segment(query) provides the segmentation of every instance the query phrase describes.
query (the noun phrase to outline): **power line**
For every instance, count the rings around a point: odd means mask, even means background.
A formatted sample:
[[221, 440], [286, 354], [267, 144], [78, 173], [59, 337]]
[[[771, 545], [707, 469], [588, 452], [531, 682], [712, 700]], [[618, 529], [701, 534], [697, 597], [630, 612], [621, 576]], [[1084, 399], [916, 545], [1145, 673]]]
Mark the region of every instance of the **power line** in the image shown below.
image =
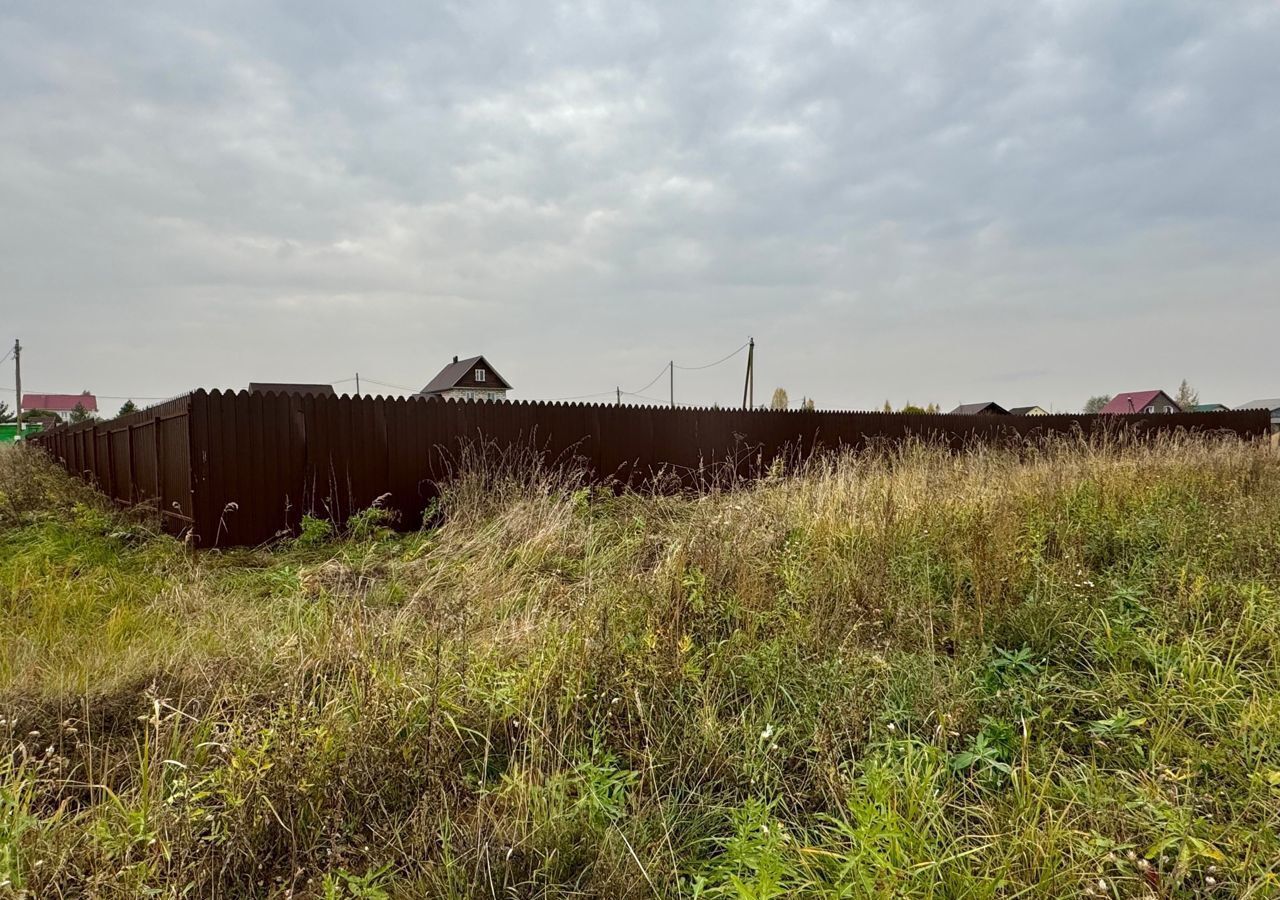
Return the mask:
[[604, 396], [612, 395], [616, 391], [606, 391], [591, 394], [568, 397], [554, 398], [540, 402], [565, 402], [569, 401], [587, 399]]
[[656, 376], [648, 383], [636, 392], [623, 392], [630, 394], [638, 394], [646, 390], [658, 381], [663, 376], [661, 375], [668, 373], [669, 364], [663, 366]]
[[418, 390], [417, 389], [405, 386], [382, 382], [369, 378], [366, 376], [362, 379], [369, 383], [384, 387], [395, 388], [393, 389], [415, 392]]
[[[664, 365], [650, 381], [636, 391], [621, 391], [622, 396], [637, 397], [657, 403], [668, 402], [649, 397], [643, 393], [653, 386], [665, 375], [671, 373], [673, 369], [688, 371], [702, 370], [716, 366], [728, 361], [749, 347], [750, 340], [723, 358], [710, 363], [698, 366], [681, 366], [670, 362]], [[555, 398], [543, 402], [563, 402], [615, 395], [620, 392], [616, 389], [571, 397]]]
[[[91, 395], [96, 399], [125, 400], [164, 400], [173, 399], [174, 395], [152, 397], [136, 395], [104, 395], [95, 393]], [[24, 389], [24, 394], [57, 394], [58, 392], [39, 390]], [[10, 393], [15, 393], [15, 389], [10, 387], [0, 387], [0, 389]], [[82, 396], [78, 393], [74, 393], [69, 396]]]
[[700, 370], [713, 367], [722, 364], [748, 348], [750, 341], [748, 341], [731, 353], [724, 357], [714, 362], [699, 366], [688, 366], [674, 365], [674, 368], [686, 371], [691, 371]]

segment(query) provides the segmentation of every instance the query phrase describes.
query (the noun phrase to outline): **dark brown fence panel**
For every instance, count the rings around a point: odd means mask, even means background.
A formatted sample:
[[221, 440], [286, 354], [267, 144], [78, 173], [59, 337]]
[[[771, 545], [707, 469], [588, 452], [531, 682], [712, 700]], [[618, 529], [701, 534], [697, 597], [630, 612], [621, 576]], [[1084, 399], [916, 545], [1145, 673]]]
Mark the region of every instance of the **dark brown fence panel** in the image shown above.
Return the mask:
[[190, 531], [197, 505], [193, 497], [190, 421], [192, 398], [190, 394], [120, 418], [59, 427], [35, 436], [32, 443], [43, 448], [72, 474], [85, 480], [122, 505], [151, 507], [159, 513], [164, 530], [179, 536]]
[[251, 545], [296, 532], [306, 514], [341, 522], [378, 501], [395, 512], [404, 527], [418, 528], [440, 488], [471, 453], [503, 461], [532, 454], [548, 464], [581, 466], [592, 478], [637, 486], [662, 476], [693, 485], [712, 477], [752, 478], [783, 455], [799, 461], [815, 453], [913, 437], [944, 441], [958, 448], [972, 442], [1024, 441], [1028, 437], [1053, 434], [1091, 435], [1122, 428], [1139, 435], [1176, 431], [1225, 432], [1249, 438], [1268, 433], [1266, 411], [1167, 415], [1010, 417], [800, 411], [782, 412], [569, 404], [449, 402], [426, 398], [334, 397], [197, 391], [192, 394], [116, 420], [54, 429], [32, 439], [70, 470], [122, 503], [154, 503], [172, 534], [188, 534], [201, 546]]

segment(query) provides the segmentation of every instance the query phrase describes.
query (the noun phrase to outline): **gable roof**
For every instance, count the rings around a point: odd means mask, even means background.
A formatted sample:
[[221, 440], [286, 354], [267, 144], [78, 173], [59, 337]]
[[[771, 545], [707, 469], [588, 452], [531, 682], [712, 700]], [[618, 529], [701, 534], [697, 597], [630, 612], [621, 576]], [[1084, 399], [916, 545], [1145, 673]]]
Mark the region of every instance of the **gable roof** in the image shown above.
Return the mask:
[[1188, 411], [1195, 412], [1206, 412], [1227, 411], [1228, 407], [1223, 404], [1217, 403], [1196, 404]]
[[247, 386], [250, 393], [300, 394], [310, 396], [332, 396], [336, 393], [332, 385], [307, 383], [251, 383]]
[[1139, 413], [1161, 396], [1176, 409], [1177, 405], [1168, 394], [1161, 390], [1147, 390], [1149, 391], [1126, 392], [1118, 394], [1099, 411], [1103, 414], [1118, 414]]
[[1012, 407], [1007, 411], [1012, 415], [1028, 415], [1038, 410], [1042, 413], [1048, 413], [1037, 405]]
[[978, 403], [962, 404], [953, 409], [949, 414], [956, 415], [993, 414], [1007, 415], [1010, 412], [992, 401]]
[[1235, 408], [1241, 410], [1254, 409], [1266, 409], [1274, 411], [1280, 408], [1280, 397], [1275, 398], [1268, 398], [1251, 401]]
[[460, 360], [455, 356], [453, 362], [445, 366], [419, 393], [424, 394], [440, 393], [457, 387], [479, 363], [483, 363], [485, 368], [499, 384], [501, 388], [510, 389], [512, 388], [482, 355]]
[[88, 392], [84, 392], [80, 394], [64, 394], [28, 393], [23, 395], [22, 404], [24, 410], [31, 409], [43, 409], [58, 412], [72, 412], [77, 405], [82, 405], [87, 412], [96, 412], [98, 408], [96, 396]]

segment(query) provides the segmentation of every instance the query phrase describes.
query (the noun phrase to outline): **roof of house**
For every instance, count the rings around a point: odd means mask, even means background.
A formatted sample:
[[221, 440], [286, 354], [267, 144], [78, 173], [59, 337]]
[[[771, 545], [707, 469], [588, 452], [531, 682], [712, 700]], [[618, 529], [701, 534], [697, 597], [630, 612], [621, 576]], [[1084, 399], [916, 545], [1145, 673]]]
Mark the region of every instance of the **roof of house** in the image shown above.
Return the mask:
[[1197, 404], [1191, 407], [1190, 412], [1206, 412], [1225, 411], [1229, 409], [1226, 405], [1219, 403], [1207, 403], [1205, 404]]
[[63, 394], [29, 393], [23, 395], [22, 402], [23, 409], [44, 409], [56, 412], [73, 412], [77, 405], [82, 405], [87, 412], [96, 412], [98, 408], [96, 396], [88, 392], [84, 392], [80, 394]]
[[1242, 410], [1253, 409], [1262, 409], [1275, 410], [1280, 409], [1280, 397], [1275, 398], [1268, 398], [1251, 401], [1235, 408]]
[[1159, 397], [1163, 395], [1168, 402], [1176, 407], [1176, 404], [1168, 394], [1161, 390], [1147, 390], [1149, 391], [1125, 392], [1116, 395], [1099, 411], [1104, 414], [1123, 414], [1140, 412], [1155, 401]]
[[423, 394], [440, 393], [457, 387], [479, 363], [483, 363], [485, 368], [499, 384], [500, 388], [511, 389], [511, 385], [481, 356], [472, 357], [460, 360], [455, 356], [452, 363], [445, 366], [419, 393]]
[[985, 402], [962, 404], [953, 409], [949, 414], [954, 415], [997, 414], [1008, 414], [1009, 411], [992, 401]]
[[250, 393], [299, 394], [313, 396], [332, 396], [336, 393], [332, 385], [311, 383], [250, 383], [248, 389]]
[[1008, 411], [1011, 415], [1027, 415], [1037, 410], [1043, 413], [1047, 412], [1037, 405], [1032, 405], [1028, 406], [1011, 407]]

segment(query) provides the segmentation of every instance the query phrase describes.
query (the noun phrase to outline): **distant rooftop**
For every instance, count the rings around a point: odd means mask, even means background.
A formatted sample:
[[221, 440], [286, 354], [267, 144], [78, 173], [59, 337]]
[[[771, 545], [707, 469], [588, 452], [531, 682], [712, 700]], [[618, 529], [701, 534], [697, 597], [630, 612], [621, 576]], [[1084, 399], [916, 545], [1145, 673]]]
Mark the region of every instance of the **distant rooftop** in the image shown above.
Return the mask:
[[949, 414], [954, 415], [966, 415], [987, 414], [1006, 415], [1010, 412], [993, 401], [985, 402], [962, 404], [953, 409]]
[[1268, 398], [1254, 400], [1236, 407], [1238, 410], [1256, 409], [1262, 409], [1275, 410], [1280, 409], [1280, 397]]
[[1140, 413], [1147, 407], [1153, 404], [1158, 397], [1164, 396], [1167, 401], [1176, 407], [1176, 403], [1163, 390], [1145, 390], [1147, 391], [1125, 392], [1115, 395], [1099, 412], [1106, 414], [1117, 414]]
[[334, 396], [336, 392], [332, 385], [326, 384], [304, 383], [250, 383], [248, 389], [250, 393], [299, 394], [310, 396]]
[[36, 409], [43, 409], [55, 412], [73, 412], [78, 405], [83, 407], [89, 413], [97, 412], [98, 408], [96, 396], [88, 392], [76, 394], [27, 393], [23, 395], [22, 405], [25, 410]]

